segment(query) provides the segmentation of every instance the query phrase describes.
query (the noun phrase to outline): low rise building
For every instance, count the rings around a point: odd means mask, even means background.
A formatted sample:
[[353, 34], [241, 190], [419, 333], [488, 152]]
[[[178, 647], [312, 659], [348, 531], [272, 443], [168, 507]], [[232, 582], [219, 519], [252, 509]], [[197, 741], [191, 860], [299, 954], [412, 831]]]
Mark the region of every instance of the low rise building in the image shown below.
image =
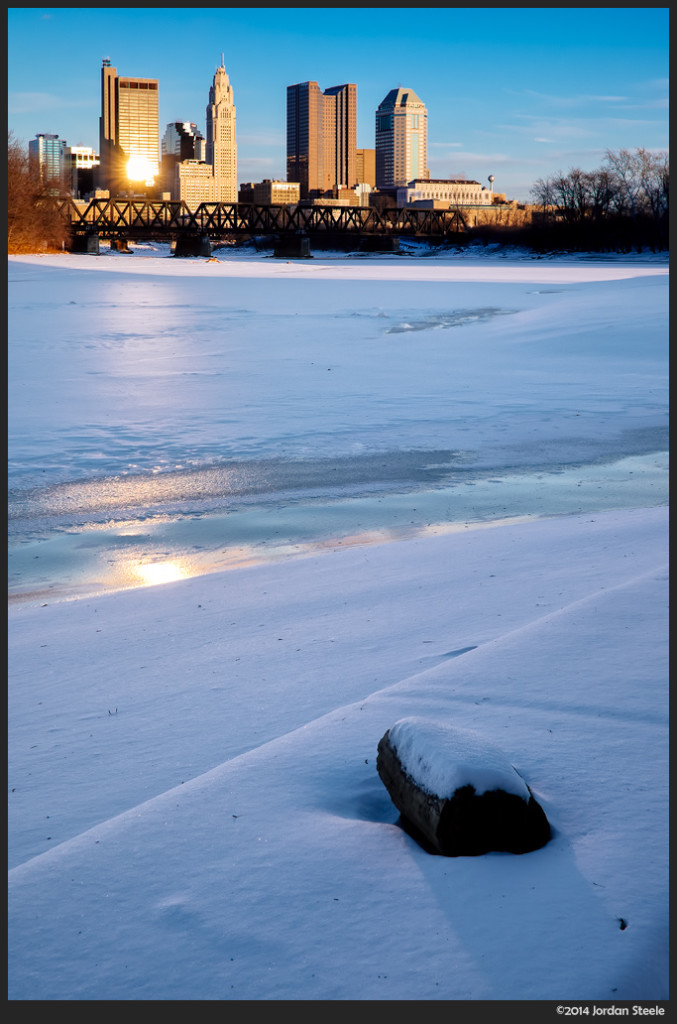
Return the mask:
[[358, 184], [367, 184], [374, 188], [376, 182], [375, 159], [375, 149], [363, 149], [356, 149], [356, 174]]
[[[251, 187], [252, 200], [242, 200], [249, 201], [257, 205], [286, 205], [298, 203], [300, 198], [300, 183], [278, 180], [265, 179], [261, 182], [255, 183]], [[241, 186], [241, 191], [245, 186]]]
[[[397, 190], [397, 207], [403, 207], [428, 201], [454, 206], [478, 205], [487, 206], [492, 204], [494, 199], [493, 192], [475, 180], [459, 179], [415, 179], [406, 186]], [[435, 208], [444, 208], [444, 206], [439, 206]]]
[[216, 188], [211, 165], [198, 160], [185, 160], [176, 164], [174, 171], [174, 183], [171, 191], [173, 199], [183, 201], [191, 210], [197, 208], [202, 202], [216, 202]]
[[95, 185], [95, 170], [99, 165], [99, 158], [94, 149], [90, 147], [78, 146], [72, 146], [65, 149], [64, 161], [66, 170], [66, 184], [75, 198], [82, 198], [93, 193]]

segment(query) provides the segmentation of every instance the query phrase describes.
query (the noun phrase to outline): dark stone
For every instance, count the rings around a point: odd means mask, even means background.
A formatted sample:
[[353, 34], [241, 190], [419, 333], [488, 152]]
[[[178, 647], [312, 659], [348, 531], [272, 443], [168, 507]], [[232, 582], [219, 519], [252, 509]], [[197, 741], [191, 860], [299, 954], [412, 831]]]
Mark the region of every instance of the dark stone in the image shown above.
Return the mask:
[[472, 784], [462, 785], [450, 797], [433, 795], [424, 791], [403, 768], [396, 751], [390, 742], [388, 730], [378, 744], [377, 771], [402, 819], [403, 828], [427, 851], [448, 856], [477, 856], [493, 851], [520, 854], [539, 849], [551, 839], [551, 830], [546, 815], [527, 786], [528, 800], [500, 789], [489, 790], [479, 795]]

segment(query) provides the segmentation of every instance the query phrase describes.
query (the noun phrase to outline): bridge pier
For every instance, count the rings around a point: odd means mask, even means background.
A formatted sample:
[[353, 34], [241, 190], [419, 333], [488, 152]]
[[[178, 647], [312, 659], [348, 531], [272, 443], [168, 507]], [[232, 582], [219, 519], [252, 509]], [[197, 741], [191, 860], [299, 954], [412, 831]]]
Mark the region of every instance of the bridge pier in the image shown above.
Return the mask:
[[110, 247], [112, 251], [116, 251], [124, 253], [132, 253], [132, 250], [128, 248], [128, 243], [127, 239], [123, 238], [119, 238], [117, 239], [111, 239], [110, 243]]
[[310, 240], [307, 235], [283, 236], [276, 240], [273, 253], [274, 257], [287, 258], [311, 258], [310, 244]]
[[391, 253], [400, 251], [400, 242], [399, 237], [387, 235], [371, 235], [365, 234], [360, 236], [358, 250], [362, 252]]
[[99, 246], [99, 237], [98, 233], [92, 232], [73, 236], [69, 248], [70, 252], [75, 253], [82, 253], [98, 255], [100, 251]]
[[209, 236], [205, 235], [201, 236], [185, 235], [176, 239], [173, 255], [177, 257], [207, 257], [211, 256], [211, 242]]

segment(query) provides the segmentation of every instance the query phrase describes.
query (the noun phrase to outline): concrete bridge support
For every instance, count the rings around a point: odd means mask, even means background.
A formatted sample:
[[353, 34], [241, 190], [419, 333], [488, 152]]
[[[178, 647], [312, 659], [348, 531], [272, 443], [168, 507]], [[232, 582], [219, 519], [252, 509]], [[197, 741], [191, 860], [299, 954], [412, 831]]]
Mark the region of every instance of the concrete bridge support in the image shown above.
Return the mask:
[[207, 257], [211, 256], [211, 241], [207, 235], [201, 236], [192, 236], [188, 235], [177, 238], [174, 248], [173, 255], [177, 257]]
[[72, 253], [82, 253], [98, 255], [100, 251], [99, 244], [99, 237], [98, 233], [93, 232], [81, 235], [74, 235], [69, 248]]
[[290, 236], [282, 236], [278, 238], [274, 246], [273, 257], [288, 258], [311, 258], [310, 243], [310, 238], [306, 235], [301, 234]]
[[398, 237], [385, 235], [384, 236], [364, 234], [360, 236], [359, 243], [359, 251], [364, 252], [387, 253], [400, 252], [400, 242]]

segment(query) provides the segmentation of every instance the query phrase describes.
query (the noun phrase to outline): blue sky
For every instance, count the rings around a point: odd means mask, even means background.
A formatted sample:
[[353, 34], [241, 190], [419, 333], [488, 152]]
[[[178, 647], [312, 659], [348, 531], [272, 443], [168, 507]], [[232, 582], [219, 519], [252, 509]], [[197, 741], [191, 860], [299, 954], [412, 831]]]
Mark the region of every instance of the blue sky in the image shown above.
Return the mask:
[[108, 56], [120, 75], [158, 78], [161, 134], [168, 121], [194, 121], [204, 133], [209, 86], [223, 51], [237, 109], [238, 181], [286, 178], [286, 86], [308, 80], [317, 81], [322, 89], [352, 81], [358, 85], [358, 147], [374, 147], [374, 111], [389, 90], [400, 85], [413, 89], [427, 106], [430, 177], [468, 177], [484, 183], [491, 172], [495, 175], [495, 190], [525, 202], [536, 179], [573, 167], [592, 169], [601, 166], [606, 149], [668, 150], [668, 8], [274, 8], [10, 8], [8, 12], [8, 127], [25, 143], [39, 132], [56, 133], [73, 145], [98, 146], [101, 59]]

